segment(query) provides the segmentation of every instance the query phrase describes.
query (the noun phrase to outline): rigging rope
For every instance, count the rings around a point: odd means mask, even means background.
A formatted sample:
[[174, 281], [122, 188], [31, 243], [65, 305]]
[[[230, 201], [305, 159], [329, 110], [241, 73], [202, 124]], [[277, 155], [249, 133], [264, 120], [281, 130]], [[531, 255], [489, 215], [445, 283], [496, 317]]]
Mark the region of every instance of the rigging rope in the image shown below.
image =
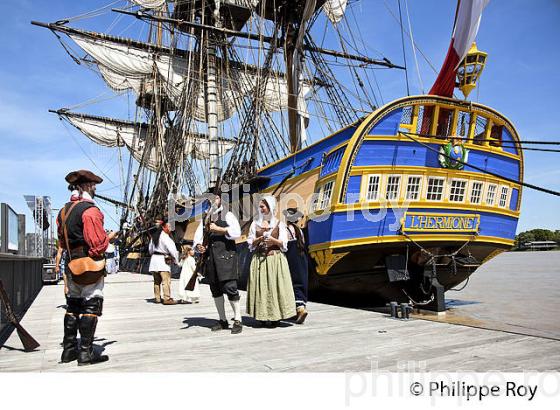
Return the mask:
[[410, 92], [408, 74], [406, 55], [405, 49], [404, 36], [404, 28], [402, 22], [401, 1], [397, 0], [399, 13], [399, 17], [401, 30], [401, 35], [402, 47], [404, 63], [404, 67], [406, 83], [407, 95], [410, 96]]
[[67, 132], [78, 146], [82, 152], [91, 162], [94, 166], [107, 180], [113, 184], [115, 184], [107, 174], [97, 166], [96, 162], [92, 159], [90, 155], [88, 155], [81, 145], [80, 145], [75, 137], [70, 131], [65, 121], [62, 121], [63, 125]]
[[[437, 68], [434, 66], [428, 58], [422, 51], [419, 46], [415, 43], [414, 44], [414, 45], [418, 51], [433, 71], [437, 74], [438, 72]], [[388, 5], [386, 0], [384, 0], [384, 4], [386, 8], [397, 23], [399, 23], [399, 19], [398, 18], [394, 13], [392, 9]], [[400, 24], [401, 29], [405, 31], [407, 35], [408, 34], [409, 34], [404, 27]]]
[[423, 95], [425, 92], [423, 82], [421, 76], [417, 57], [415, 43], [413, 37], [413, 33], [411, 23], [408, 6], [408, 0], [404, 0], [405, 2], [405, 9], [408, 23], [410, 38], [416, 69], [419, 82], [420, 89]]
[[429, 150], [441, 155], [450, 160], [456, 162], [474, 169], [486, 174], [505, 180], [511, 183], [521, 185], [528, 188], [538, 191], [550, 194], [556, 196], [560, 196], [560, 192], [552, 190], [535, 185], [520, 181], [515, 180], [511, 178], [495, 173], [465, 162], [458, 159], [452, 157], [424, 143], [417, 140], [410, 134], [405, 132], [399, 131], [399, 133], [405, 136], [413, 141]]
[[[522, 144], [547, 145], [560, 145], [560, 141], [553, 141], [531, 140], [516, 140], [518, 141], [504, 142], [507, 144], [511, 144], [515, 145]], [[406, 134], [427, 138], [442, 138], [442, 136], [438, 135], [423, 133], [413, 133], [409, 132]], [[496, 139], [486, 138], [477, 138], [476, 140], [477, 142], [481, 141], [486, 142], [496, 142]], [[457, 136], [453, 138], [464, 140], [468, 140], [469, 137]]]

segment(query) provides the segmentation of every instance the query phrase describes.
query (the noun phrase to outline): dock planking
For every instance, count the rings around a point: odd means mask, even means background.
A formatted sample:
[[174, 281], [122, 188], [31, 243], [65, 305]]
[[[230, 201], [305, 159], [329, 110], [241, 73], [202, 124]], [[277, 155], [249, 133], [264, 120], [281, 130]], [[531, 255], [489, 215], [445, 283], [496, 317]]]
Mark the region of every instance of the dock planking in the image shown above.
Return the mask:
[[[308, 321], [302, 326], [286, 323], [275, 329], [259, 328], [254, 320], [244, 315], [244, 333], [232, 336], [229, 331], [211, 332], [209, 328], [217, 317], [208, 286], [201, 286], [202, 297], [200, 304], [167, 306], [148, 302], [152, 295], [152, 282], [149, 276], [126, 273], [120, 273], [106, 278], [104, 313], [99, 322], [95, 344], [111, 357], [108, 362], [90, 367], [77, 367], [75, 363], [58, 365], [61, 349], [64, 296], [62, 285], [45, 286], [24, 317], [22, 324], [42, 345], [36, 352], [24, 353], [15, 331], [0, 350], [0, 371], [5, 372], [347, 372], [367, 372], [377, 369], [388, 371], [560, 371], [560, 340], [511, 332], [501, 329], [491, 329], [417, 318], [407, 321], [394, 320], [382, 313], [310, 302]], [[173, 280], [172, 289], [177, 290], [178, 282]], [[233, 314], [227, 303], [227, 313]], [[246, 298], [242, 292], [242, 304]]]

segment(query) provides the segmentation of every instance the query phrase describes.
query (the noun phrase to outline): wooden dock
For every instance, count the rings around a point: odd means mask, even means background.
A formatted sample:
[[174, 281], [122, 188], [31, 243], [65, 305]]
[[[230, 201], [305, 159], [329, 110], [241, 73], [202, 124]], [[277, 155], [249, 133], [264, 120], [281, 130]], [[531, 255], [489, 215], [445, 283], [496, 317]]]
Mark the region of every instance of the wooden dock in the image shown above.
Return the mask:
[[[539, 337], [415, 318], [409, 321], [394, 320], [382, 313], [310, 303], [308, 321], [303, 325], [287, 324], [275, 329], [259, 328], [251, 318], [243, 316], [244, 327], [242, 335], [232, 335], [229, 331], [211, 332], [209, 328], [217, 317], [208, 287], [202, 285], [201, 304], [166, 306], [149, 302], [152, 295], [152, 277], [121, 272], [106, 279], [105, 308], [96, 333], [96, 346], [110, 356], [110, 361], [95, 366], [77, 367], [76, 363], [58, 364], [61, 349], [64, 296], [62, 285], [45, 286], [24, 317], [22, 324], [42, 345], [36, 352], [24, 353], [17, 335], [14, 331], [0, 352], [0, 372], [296, 372], [324, 372], [371, 371], [372, 367], [392, 371], [560, 371], [560, 341], [553, 338]], [[177, 290], [178, 282], [173, 280], [173, 293]], [[231, 314], [229, 303], [226, 311]], [[246, 297], [242, 293], [242, 305]]]

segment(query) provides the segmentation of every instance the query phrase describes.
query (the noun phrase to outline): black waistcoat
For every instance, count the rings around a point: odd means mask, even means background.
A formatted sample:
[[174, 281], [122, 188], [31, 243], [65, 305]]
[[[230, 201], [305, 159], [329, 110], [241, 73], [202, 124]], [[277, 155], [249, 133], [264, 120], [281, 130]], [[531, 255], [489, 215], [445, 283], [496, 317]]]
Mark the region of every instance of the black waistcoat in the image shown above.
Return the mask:
[[[71, 213], [66, 219], [66, 225], [68, 240], [67, 246], [72, 250], [72, 258], [87, 256], [88, 254], [89, 247], [85, 241], [83, 232], [84, 228], [82, 218], [83, 214], [86, 210], [95, 206], [94, 204], [88, 201], [79, 201], [74, 207]], [[61, 214], [60, 212], [58, 216], [59, 230], [59, 238], [64, 238], [64, 226], [62, 225]], [[70, 202], [65, 204], [66, 214], [67, 215], [70, 208], [75, 202]]]
[[[208, 247], [209, 247], [207, 268], [205, 274], [207, 278], [210, 282], [218, 282], [230, 280], [238, 280], [239, 274], [236, 247], [235, 241], [228, 239], [223, 235], [210, 233]], [[229, 226], [226, 221], [222, 217], [222, 213], [220, 212], [217, 220], [213, 222], [221, 228], [225, 228]]]

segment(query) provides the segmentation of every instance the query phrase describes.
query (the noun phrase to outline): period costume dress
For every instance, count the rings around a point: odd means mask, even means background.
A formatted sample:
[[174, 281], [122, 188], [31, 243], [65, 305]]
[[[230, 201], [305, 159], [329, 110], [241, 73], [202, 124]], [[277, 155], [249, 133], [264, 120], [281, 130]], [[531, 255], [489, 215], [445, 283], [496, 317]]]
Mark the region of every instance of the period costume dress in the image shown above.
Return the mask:
[[[173, 261], [178, 264], [179, 262], [179, 256], [174, 242], [168, 234], [159, 226], [160, 231], [158, 240], [156, 244], [153, 238], [150, 240], [149, 247], [150, 260], [149, 269], [154, 279], [154, 298], [156, 303], [162, 303], [166, 305], [171, 305], [176, 303], [171, 297], [171, 268], [168, 261]], [[161, 300], [161, 291], [163, 287], [163, 300]]]
[[[68, 256], [66, 260], [64, 269], [68, 291], [66, 295], [66, 311], [64, 322], [63, 352], [61, 358], [61, 363], [67, 363], [77, 359], [79, 365], [92, 364], [107, 361], [108, 357], [94, 352], [93, 343], [98, 317], [102, 315], [103, 305], [104, 271], [90, 275], [74, 276], [68, 266], [69, 260], [88, 256], [96, 260], [103, 259], [109, 240], [103, 226], [104, 216], [88, 193], [84, 191], [80, 197], [78, 192], [74, 191], [69, 202], [65, 204], [57, 217], [57, 230], [60, 246], [67, 250]], [[86, 169], [69, 173], [66, 177], [66, 181], [72, 185], [87, 183], [101, 183], [102, 179]], [[77, 337], [78, 330], [81, 337], [81, 341], [79, 351]]]
[[[209, 283], [211, 292], [219, 315], [219, 322], [211, 329], [215, 331], [229, 328], [225, 309], [224, 295], [227, 295], [234, 313], [234, 322], [231, 333], [240, 333], [242, 330], [240, 300], [237, 283], [239, 276], [238, 258], [235, 240], [241, 236], [241, 230], [238, 220], [232, 212], [225, 212], [222, 206], [217, 209], [211, 208], [205, 218], [209, 218], [209, 222], [216, 224], [219, 228], [226, 228], [226, 234], [209, 233], [206, 252], [199, 257], [206, 258], [203, 275]], [[205, 221], [202, 221], [198, 227], [193, 240], [193, 246], [196, 250], [197, 245], [202, 245], [204, 239]]]
[[[274, 322], [296, 316], [295, 301], [288, 263], [284, 254], [287, 250], [288, 240], [286, 225], [275, 217], [276, 200], [271, 196], [267, 196], [262, 199], [267, 203], [270, 210], [269, 215], [260, 214], [258, 219], [252, 222], [247, 241], [250, 250], [253, 254], [250, 266], [250, 272], [247, 285], [247, 314], [263, 322], [269, 321]], [[281, 246], [273, 245], [268, 247], [262, 242], [255, 246], [256, 239], [267, 236], [271, 236], [281, 241]]]
[[198, 303], [200, 298], [200, 290], [198, 277], [196, 280], [194, 289], [191, 291], [185, 289], [188, 283], [195, 271], [196, 267], [196, 261], [192, 256], [188, 255], [183, 259], [181, 272], [179, 282], [179, 294], [180, 300], [184, 303]]

